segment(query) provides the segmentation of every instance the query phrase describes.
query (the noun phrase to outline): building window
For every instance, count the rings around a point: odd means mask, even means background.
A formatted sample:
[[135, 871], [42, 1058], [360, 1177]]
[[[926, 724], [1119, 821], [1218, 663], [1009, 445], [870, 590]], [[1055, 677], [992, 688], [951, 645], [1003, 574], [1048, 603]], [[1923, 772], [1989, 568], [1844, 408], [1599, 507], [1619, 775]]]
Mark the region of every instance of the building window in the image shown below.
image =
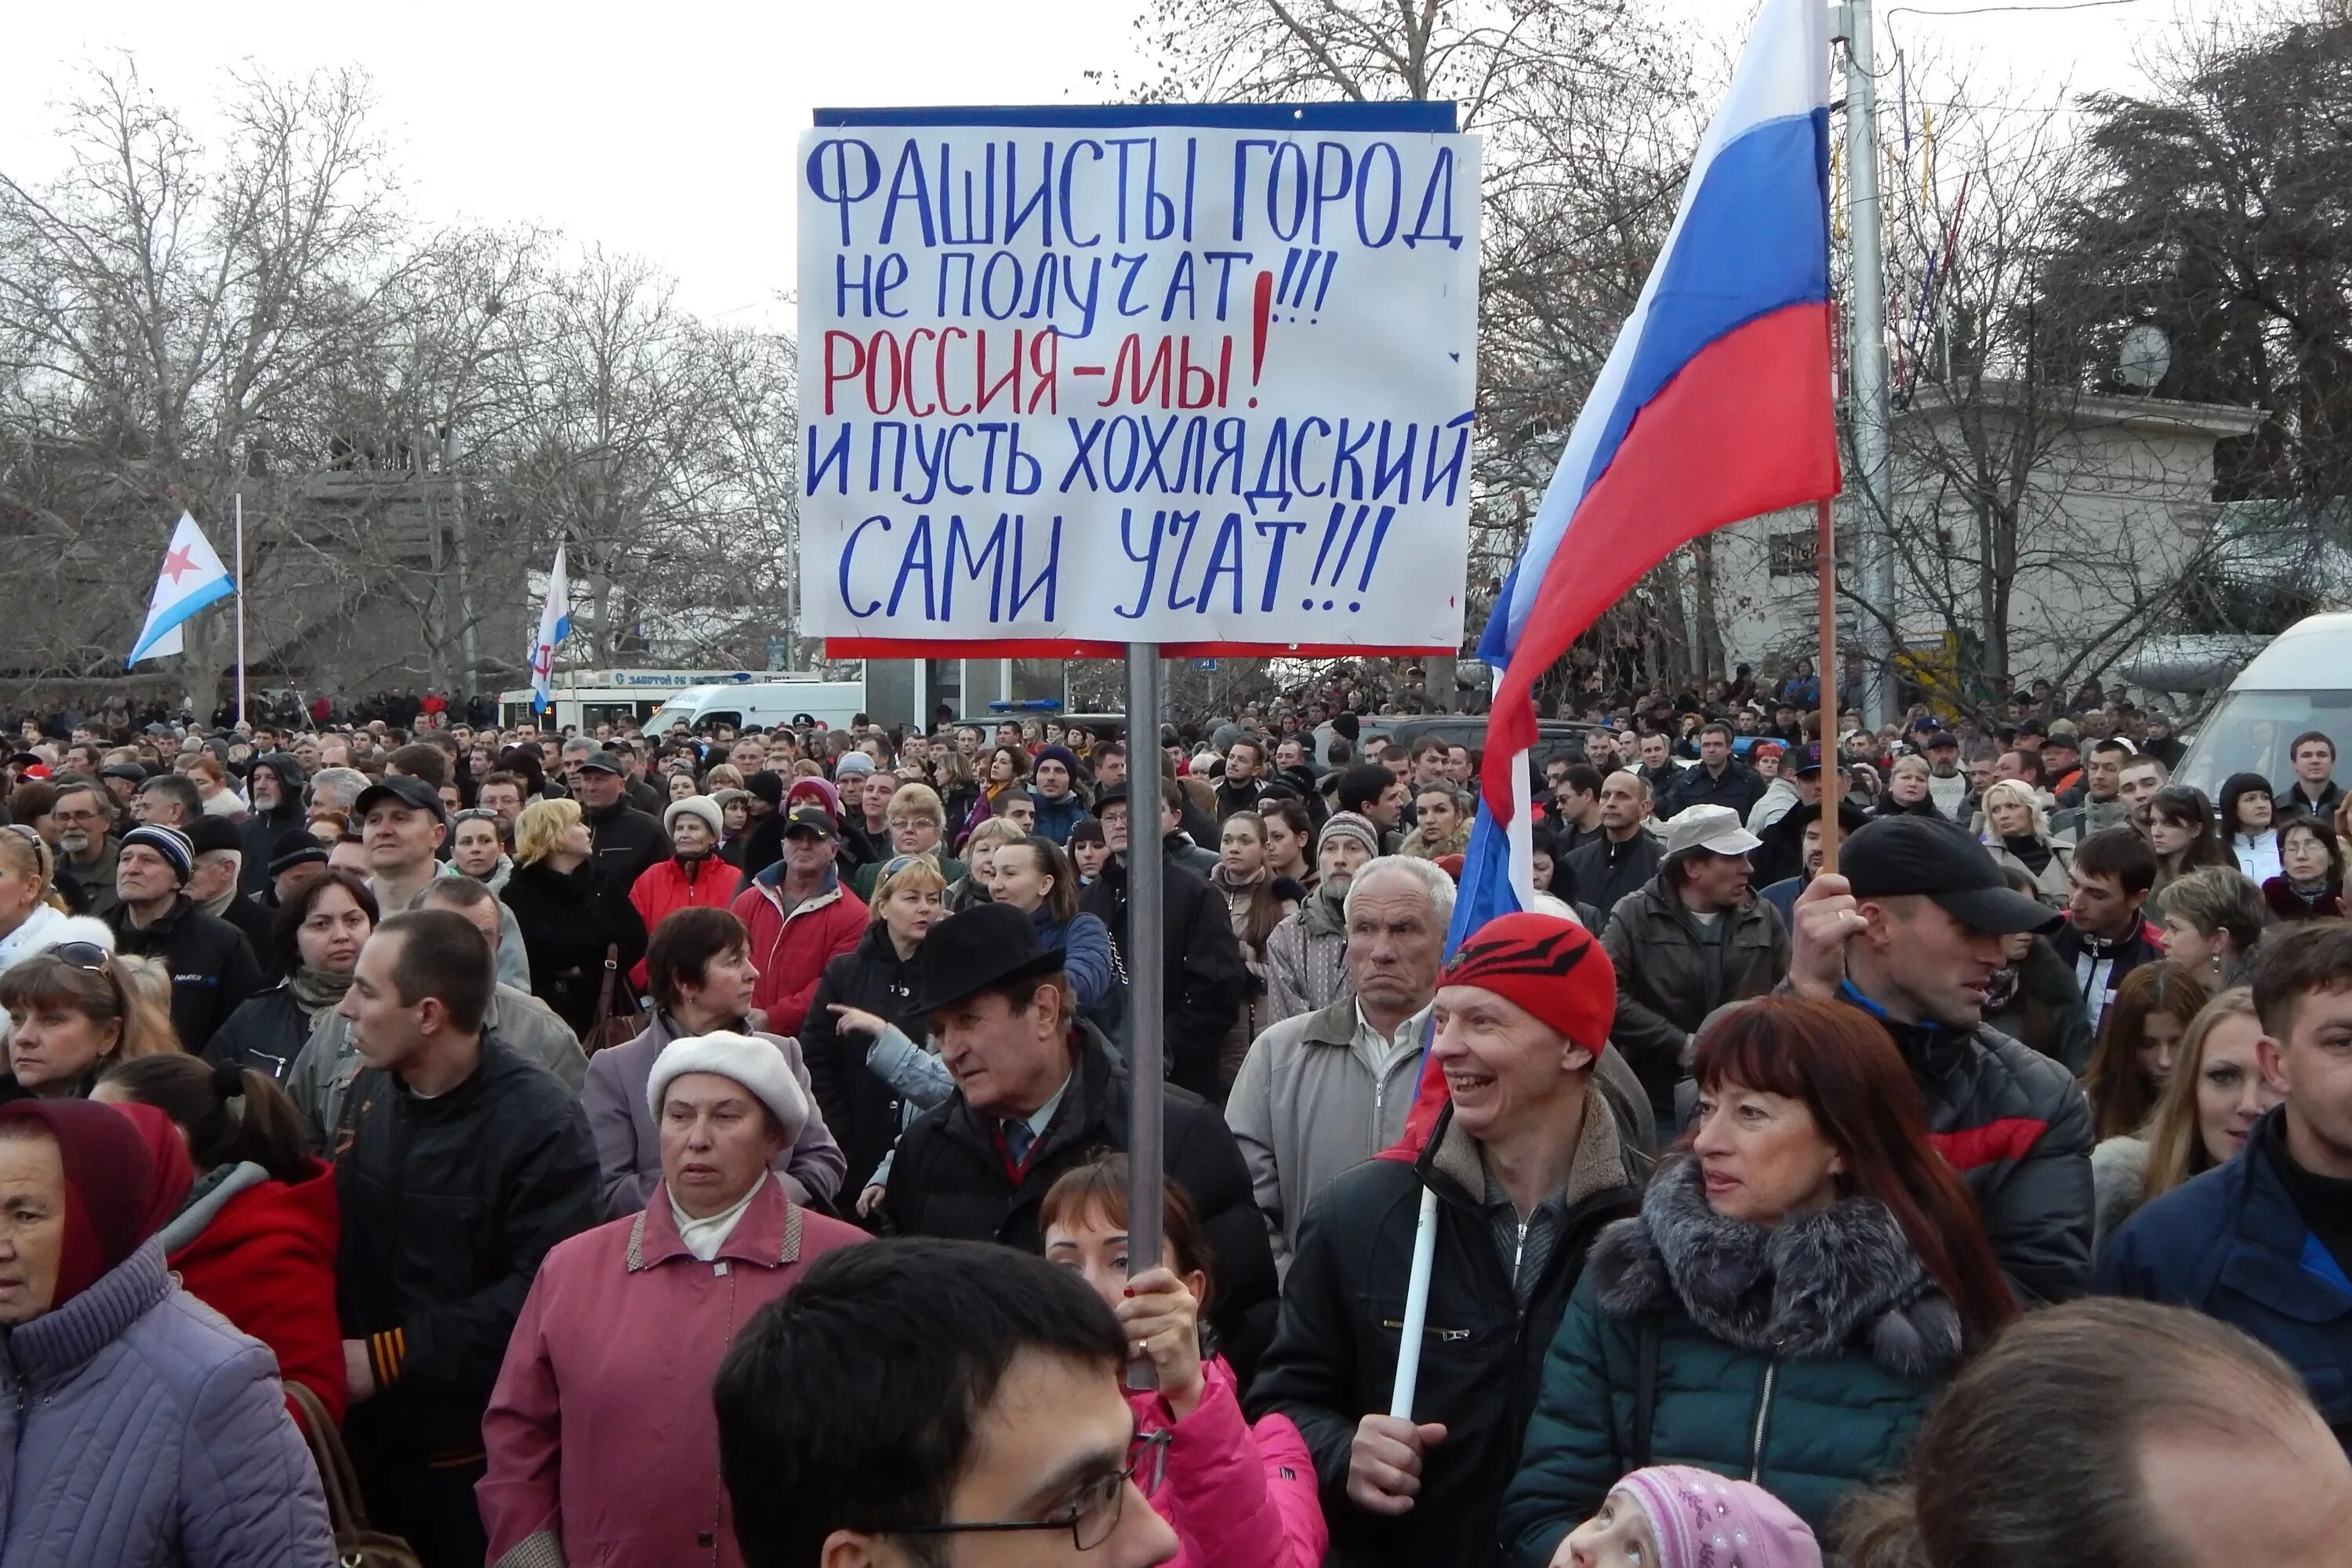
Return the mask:
[[1811, 528], [1774, 533], [1768, 540], [1769, 574], [1773, 577], [1812, 576], [1815, 570], [1817, 535]]

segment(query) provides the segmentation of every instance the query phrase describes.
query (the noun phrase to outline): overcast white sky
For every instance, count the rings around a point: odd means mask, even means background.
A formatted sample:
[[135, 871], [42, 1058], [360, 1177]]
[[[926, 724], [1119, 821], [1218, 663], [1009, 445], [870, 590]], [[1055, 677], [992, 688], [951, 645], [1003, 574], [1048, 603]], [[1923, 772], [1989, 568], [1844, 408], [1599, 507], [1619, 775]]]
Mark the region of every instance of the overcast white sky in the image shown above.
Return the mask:
[[[218, 94], [233, 64], [248, 58], [277, 74], [355, 62], [373, 72], [387, 132], [421, 211], [432, 217], [541, 223], [578, 239], [645, 255], [676, 274], [691, 309], [784, 322], [775, 300], [793, 277], [789, 162], [795, 137], [817, 105], [1092, 101], [1105, 95], [1084, 73], [1139, 69], [1134, 20], [1141, 0], [794, 0], [760, 5], [678, 0], [647, 8], [427, 0], [373, 10], [264, 0], [111, 0], [106, 5], [37, 5], [22, 0], [8, 21], [11, 90], [0, 98], [0, 169], [35, 178], [56, 165], [56, 108], [82, 62], [119, 48], [134, 50], [144, 79], [166, 101], [198, 108]], [[2062, 80], [2078, 88], [2133, 86], [2132, 46], [2185, 0], [2139, 0], [2084, 11], [2049, 8], [2052, 0], [2011, 0], [2041, 12], [1933, 16], [2000, 0], [1900, 0], [1882, 12], [1880, 51], [1979, 58], [1981, 80], [2004, 82], [2038, 103]], [[1741, 26], [1750, 0], [1656, 0], [1662, 9], [1717, 33]]]

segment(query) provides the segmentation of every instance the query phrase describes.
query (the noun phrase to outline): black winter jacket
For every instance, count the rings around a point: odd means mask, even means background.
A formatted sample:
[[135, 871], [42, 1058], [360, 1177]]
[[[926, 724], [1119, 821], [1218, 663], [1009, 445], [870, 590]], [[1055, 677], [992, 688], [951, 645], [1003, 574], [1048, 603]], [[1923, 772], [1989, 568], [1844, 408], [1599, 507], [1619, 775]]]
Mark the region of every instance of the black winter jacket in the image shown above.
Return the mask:
[[311, 1023], [296, 998], [290, 983], [282, 982], [250, 998], [227, 1017], [201, 1054], [208, 1062], [259, 1070], [283, 1085], [293, 1062], [309, 1038]]
[[[1129, 1079], [1100, 1032], [1082, 1022], [1072, 1034], [1076, 1072], [1051, 1122], [1017, 1174], [1007, 1159], [997, 1125], [968, 1105], [960, 1092], [919, 1118], [901, 1135], [880, 1212], [886, 1230], [898, 1234], [997, 1241], [1035, 1252], [1043, 1250], [1038, 1209], [1045, 1194], [1061, 1175], [1107, 1152], [1123, 1151], [1129, 1142]], [[1214, 1259], [1215, 1294], [1210, 1317], [1226, 1355], [1244, 1386], [1273, 1331], [1277, 1282], [1265, 1224], [1254, 1201], [1251, 1178], [1234, 1137], [1211, 1106], [1171, 1085], [1163, 1107], [1163, 1166], [1169, 1181], [1181, 1186], [1193, 1205]]]
[[1687, 1074], [1682, 1061], [1693, 1032], [1715, 1008], [1730, 1002], [1768, 995], [1784, 976], [1790, 964], [1790, 937], [1776, 908], [1751, 891], [1739, 906], [1720, 915], [1713, 934], [1699, 927], [1663, 873], [1620, 901], [1607, 917], [1601, 942], [1617, 971], [1617, 1007], [1610, 1038], [1639, 1074], [1655, 1112], [1665, 1116], [1675, 1109], [1675, 1085]]
[[365, 1068], [353, 1082], [331, 1143], [341, 1215], [337, 1265], [338, 1306], [343, 1335], [365, 1342], [381, 1393], [352, 1408], [346, 1425], [354, 1441], [419, 1462], [464, 1460], [482, 1454], [481, 1422], [516, 1321], [540, 1262], [554, 1245], [600, 1221], [598, 1166], [581, 1102], [561, 1081], [486, 1037], [479, 1068], [461, 1085], [434, 1099], [419, 1100], [384, 1068]]
[[673, 848], [659, 819], [634, 807], [625, 794], [618, 804], [598, 812], [583, 807], [583, 816], [591, 827], [595, 864], [609, 874], [625, 895], [646, 868], [670, 856]]
[[625, 976], [645, 954], [647, 938], [641, 915], [605, 867], [593, 859], [564, 874], [543, 859], [514, 869], [499, 897], [514, 912], [529, 959], [532, 992], [561, 1016], [583, 1040], [595, 1018], [604, 976], [604, 965], [608, 946], [619, 948], [615, 997], [625, 995]]
[[[1251, 983], [1223, 895], [1172, 856], [1181, 835], [1171, 836], [1170, 854], [1163, 856], [1164, 1047], [1169, 1079], [1210, 1100], [1220, 1099], [1220, 1048], [1249, 994]], [[1135, 965], [1127, 952], [1129, 885], [1124, 856], [1106, 861], [1101, 875], [1082, 895], [1081, 909], [1105, 921], [1124, 973], [1133, 974]]]
[[276, 853], [278, 837], [304, 824], [303, 775], [299, 760], [289, 753], [273, 752], [256, 758], [251, 770], [272, 772], [279, 782], [280, 805], [268, 810], [254, 808], [242, 824], [244, 838], [238, 884], [239, 896], [251, 896], [267, 891], [272, 884], [268, 867]]
[[155, 957], [167, 966], [172, 979], [171, 1017], [182, 1049], [192, 1054], [203, 1054], [217, 1029], [245, 1001], [264, 987], [260, 968], [243, 933], [228, 922], [202, 912], [183, 894], [167, 915], [144, 929], [132, 926], [129, 906], [119, 905], [103, 917], [115, 933], [116, 952], [130, 956]]
[[1622, 899], [1649, 882], [1657, 873], [1664, 855], [1661, 841], [1645, 830], [1619, 845], [1603, 836], [1570, 853], [1564, 863], [1573, 883], [1572, 891], [1563, 890], [1556, 875], [1553, 891], [1558, 896], [1591, 905], [1608, 915]]
[[1841, 998], [1877, 1016], [1896, 1045], [1924, 1097], [1931, 1140], [1967, 1183], [2004, 1274], [2022, 1306], [2061, 1302], [2087, 1293], [2091, 1284], [2094, 1194], [2090, 1153], [2093, 1143], [2087, 1103], [2073, 1075], [2056, 1061], [1986, 1026], [1964, 1032], [1930, 1026], [1904, 1025], [1889, 1018], [1848, 983]]
[[919, 1040], [926, 1021], [907, 1005], [919, 986], [920, 952], [900, 961], [884, 923], [877, 920], [852, 952], [837, 955], [826, 963], [798, 1038], [819, 1106], [848, 1164], [841, 1192], [853, 1201], [899, 1134], [905, 1099], [865, 1065], [869, 1036], [842, 1033], [830, 1005], [846, 1005], [877, 1014]]
[[1706, 804], [1725, 805], [1736, 811], [1743, 821], [1763, 795], [1766, 783], [1751, 769], [1736, 756], [1727, 760], [1722, 776], [1710, 775], [1703, 763], [1681, 770], [1668, 789], [1664, 799], [1655, 805], [1656, 815], [1668, 819], [1693, 805]]
[[[1489, 1568], [1496, 1559], [1497, 1508], [1518, 1466], [1521, 1442], [1538, 1392], [1538, 1374], [1592, 1243], [1605, 1225], [1635, 1213], [1644, 1162], [1626, 1149], [1599, 1099], [1591, 1100], [1566, 1195], [1567, 1221], [1524, 1307], [1483, 1201], [1485, 1173], [1475, 1142], [1444, 1111], [1418, 1161], [1375, 1158], [1336, 1178], [1310, 1205], [1286, 1279], [1278, 1331], [1248, 1397], [1252, 1417], [1277, 1411], [1297, 1423], [1313, 1456], [1331, 1537], [1329, 1568]], [[1361, 1415], [1390, 1409], [1422, 1192], [1425, 1185], [1440, 1197], [1433, 1268], [1413, 1419], [1445, 1423], [1447, 1437], [1427, 1454], [1421, 1491], [1410, 1511], [1396, 1519], [1371, 1516], [1346, 1497], [1350, 1447]]]

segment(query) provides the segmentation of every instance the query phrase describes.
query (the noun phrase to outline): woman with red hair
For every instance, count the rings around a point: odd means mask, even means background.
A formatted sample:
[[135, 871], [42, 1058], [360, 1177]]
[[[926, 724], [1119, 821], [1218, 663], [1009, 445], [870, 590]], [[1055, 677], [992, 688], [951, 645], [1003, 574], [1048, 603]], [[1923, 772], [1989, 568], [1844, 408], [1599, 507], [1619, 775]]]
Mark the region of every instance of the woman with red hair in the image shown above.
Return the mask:
[[1917, 1090], [1886, 1033], [1855, 1008], [1770, 997], [1717, 1014], [1696, 1042], [1697, 1124], [1654, 1173], [1638, 1216], [1614, 1223], [1598, 1237], [1545, 1364], [1518, 1474], [1505, 1499], [1501, 1525], [1509, 1562], [1536, 1568], [1567, 1561], [1563, 1541], [1626, 1473], [1654, 1464], [1685, 1464], [1759, 1481], [1819, 1531], [1845, 1495], [1901, 1468], [1914, 1432], [1943, 1381], [2017, 1310], [1964, 1184], [1931, 1142]]

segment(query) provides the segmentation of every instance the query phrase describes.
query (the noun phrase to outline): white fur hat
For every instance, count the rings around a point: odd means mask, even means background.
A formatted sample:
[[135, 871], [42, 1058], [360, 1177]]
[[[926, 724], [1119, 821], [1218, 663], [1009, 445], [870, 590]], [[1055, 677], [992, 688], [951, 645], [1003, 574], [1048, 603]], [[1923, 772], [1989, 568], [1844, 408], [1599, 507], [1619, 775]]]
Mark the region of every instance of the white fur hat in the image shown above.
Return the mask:
[[777, 1119], [787, 1144], [796, 1142], [810, 1118], [810, 1104], [782, 1048], [768, 1038], [723, 1031], [672, 1040], [659, 1054], [648, 1077], [647, 1107], [658, 1125], [667, 1088], [673, 1079], [687, 1073], [710, 1073], [732, 1079], [752, 1093]]

